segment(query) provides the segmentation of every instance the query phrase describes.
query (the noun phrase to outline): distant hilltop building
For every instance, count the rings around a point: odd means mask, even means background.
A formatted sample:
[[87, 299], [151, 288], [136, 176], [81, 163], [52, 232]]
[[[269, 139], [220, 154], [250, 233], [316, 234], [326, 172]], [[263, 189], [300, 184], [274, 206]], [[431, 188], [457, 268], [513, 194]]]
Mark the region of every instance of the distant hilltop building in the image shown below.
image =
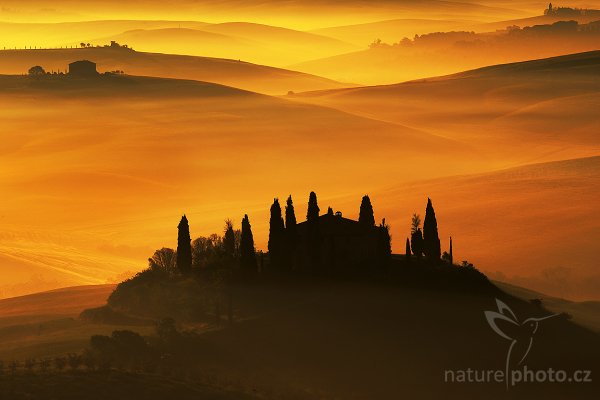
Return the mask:
[[590, 9], [584, 9], [568, 7], [558, 7], [554, 6], [550, 2], [548, 6], [544, 11], [544, 15], [559, 17], [571, 17], [584, 16], [595, 17], [600, 16], [600, 10]]
[[69, 75], [77, 77], [94, 77], [98, 76], [97, 68], [96, 63], [86, 60], [82, 60], [80, 61], [76, 61], [69, 64]]

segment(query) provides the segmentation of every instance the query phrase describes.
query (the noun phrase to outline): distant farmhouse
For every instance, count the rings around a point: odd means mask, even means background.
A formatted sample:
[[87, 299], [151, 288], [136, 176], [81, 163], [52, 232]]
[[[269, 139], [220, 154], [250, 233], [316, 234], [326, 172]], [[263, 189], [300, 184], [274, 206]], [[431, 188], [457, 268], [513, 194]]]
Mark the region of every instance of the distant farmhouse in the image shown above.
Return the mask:
[[96, 63], [86, 60], [82, 60], [80, 61], [76, 61], [69, 64], [69, 74], [70, 76], [87, 78], [99, 76], [98, 75]]

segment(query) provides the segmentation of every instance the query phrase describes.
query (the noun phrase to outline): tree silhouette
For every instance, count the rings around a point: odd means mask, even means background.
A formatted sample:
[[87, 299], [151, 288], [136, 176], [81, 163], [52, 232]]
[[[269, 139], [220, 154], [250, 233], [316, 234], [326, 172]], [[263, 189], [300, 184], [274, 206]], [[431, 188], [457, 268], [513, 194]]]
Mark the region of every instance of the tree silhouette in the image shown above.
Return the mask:
[[223, 249], [227, 257], [234, 258], [236, 250], [235, 235], [233, 227], [233, 224], [231, 220], [227, 219], [225, 222], [225, 226], [223, 240]]
[[390, 227], [386, 222], [385, 218], [384, 218], [378, 228], [377, 256], [380, 266], [385, 266], [388, 262], [391, 256], [392, 252], [391, 242]]
[[370, 199], [368, 195], [364, 195], [362, 199], [361, 206], [360, 204], [359, 221], [360, 223], [366, 226], [375, 226], [375, 221], [373, 208]]
[[192, 264], [191, 239], [187, 217], [184, 214], [178, 226], [178, 235], [177, 258], [177, 267], [179, 271], [183, 274], [188, 274], [191, 270]]
[[415, 233], [420, 227], [421, 223], [421, 220], [420, 215], [416, 214], [413, 214], [411, 222], [411, 234]]
[[276, 197], [270, 209], [270, 225], [268, 247], [271, 264], [275, 269], [281, 269], [284, 263], [285, 247], [285, 228], [282, 216], [282, 210], [279, 201]]
[[412, 253], [419, 258], [422, 256], [423, 252], [423, 237], [422, 232], [420, 228], [417, 228], [411, 235], [411, 245]]
[[310, 192], [307, 215], [307, 241], [306, 241], [309, 266], [313, 273], [317, 271], [320, 265], [321, 256], [320, 241], [319, 216], [319, 209], [315, 192]]
[[431, 199], [428, 199], [424, 223], [423, 224], [423, 253], [429, 258], [433, 260], [439, 260], [441, 255], [441, 249], [437, 226], [437, 222]]
[[450, 239], [449, 256], [449, 261], [452, 266], [453, 264], [453, 247], [452, 238], [450, 235]]
[[334, 214], [332, 207], [328, 207], [327, 215], [333, 216]]
[[295, 214], [295, 211], [293, 203], [292, 196], [290, 195], [287, 200], [285, 210], [285, 226], [288, 231], [291, 230], [296, 230], [296, 226], [297, 222]]
[[240, 242], [240, 264], [245, 277], [253, 276], [256, 272], [257, 266], [253, 236], [248, 216], [246, 214], [242, 221], [241, 237]]
[[411, 253], [410, 241], [408, 237], [406, 240], [406, 246], [405, 250], [406, 260], [410, 263]]
[[46, 74], [45, 70], [41, 66], [37, 65], [32, 67], [28, 70], [28, 74], [31, 76], [37, 77], [41, 76], [45, 76]]
[[314, 191], [310, 193], [307, 214], [307, 221], [309, 222], [318, 220], [319, 216], [319, 212], [320, 210], [318, 206], [316, 193]]
[[156, 269], [161, 270], [170, 274], [175, 273], [177, 266], [177, 260], [176, 253], [173, 249], [167, 248], [162, 248], [161, 250], [156, 250], [152, 257], [148, 259], [150, 269]]
[[293, 254], [295, 253], [297, 242], [297, 222], [293, 202], [291, 195], [287, 199], [285, 210], [285, 220], [286, 246], [287, 258], [288, 266], [291, 266], [293, 261]]

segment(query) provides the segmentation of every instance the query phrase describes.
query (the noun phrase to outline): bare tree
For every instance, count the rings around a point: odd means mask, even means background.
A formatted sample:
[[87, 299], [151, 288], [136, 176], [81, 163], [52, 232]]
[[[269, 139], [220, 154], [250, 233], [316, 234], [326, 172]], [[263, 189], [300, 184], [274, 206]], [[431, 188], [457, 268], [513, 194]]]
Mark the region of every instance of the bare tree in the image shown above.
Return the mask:
[[175, 272], [176, 266], [176, 253], [173, 249], [167, 248], [163, 248], [159, 250], [156, 250], [153, 256], [149, 260], [149, 264], [150, 268], [160, 269], [166, 272], [171, 273]]

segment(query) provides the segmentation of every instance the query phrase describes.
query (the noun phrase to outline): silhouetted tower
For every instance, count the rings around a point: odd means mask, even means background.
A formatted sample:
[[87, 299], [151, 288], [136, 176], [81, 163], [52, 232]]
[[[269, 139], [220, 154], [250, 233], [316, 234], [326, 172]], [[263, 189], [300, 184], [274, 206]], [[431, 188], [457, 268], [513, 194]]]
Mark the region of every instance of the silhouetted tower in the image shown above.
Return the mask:
[[285, 228], [280, 203], [276, 197], [270, 209], [270, 225], [268, 247], [271, 264], [271, 266], [277, 269], [281, 268], [284, 262], [285, 246]]
[[449, 260], [451, 265], [453, 265], [453, 247], [452, 238], [450, 235], [449, 257]]
[[439, 260], [441, 253], [441, 248], [438, 233], [437, 222], [431, 199], [428, 200], [425, 217], [423, 225], [423, 251], [426, 256], [432, 260]]
[[192, 263], [191, 240], [188, 221], [184, 214], [178, 226], [178, 235], [177, 258], [177, 267], [179, 271], [183, 274], [187, 274], [191, 271]]
[[370, 199], [368, 195], [365, 195], [362, 200], [360, 207], [359, 218], [359, 222], [367, 226], [375, 226], [375, 221], [373, 208]]
[[252, 231], [248, 216], [245, 215], [242, 221], [241, 237], [240, 242], [240, 263], [244, 276], [247, 277], [253, 276], [256, 272], [257, 268], [256, 256]]

